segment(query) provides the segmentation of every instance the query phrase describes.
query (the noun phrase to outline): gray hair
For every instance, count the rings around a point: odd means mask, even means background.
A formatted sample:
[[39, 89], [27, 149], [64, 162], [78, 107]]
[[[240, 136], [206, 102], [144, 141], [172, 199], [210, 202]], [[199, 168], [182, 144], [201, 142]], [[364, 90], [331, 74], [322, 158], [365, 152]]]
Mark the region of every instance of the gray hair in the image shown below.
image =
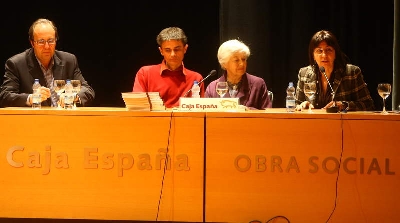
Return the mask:
[[250, 57], [250, 50], [248, 46], [242, 42], [236, 39], [232, 39], [225, 42], [219, 47], [217, 56], [219, 63], [223, 69], [223, 64], [227, 63], [234, 53], [244, 53], [248, 59], [249, 55]]
[[170, 27], [163, 29], [157, 36], [156, 40], [159, 46], [161, 46], [164, 41], [174, 40], [178, 40], [182, 41], [183, 44], [186, 45], [188, 41], [186, 36], [184, 32], [181, 28], [177, 27]]

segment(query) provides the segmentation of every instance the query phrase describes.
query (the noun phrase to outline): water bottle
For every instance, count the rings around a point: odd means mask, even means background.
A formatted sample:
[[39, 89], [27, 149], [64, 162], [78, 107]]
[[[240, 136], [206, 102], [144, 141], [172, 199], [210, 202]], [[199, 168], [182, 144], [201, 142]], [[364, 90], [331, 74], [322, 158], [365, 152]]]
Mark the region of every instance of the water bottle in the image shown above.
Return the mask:
[[286, 108], [287, 112], [294, 112], [295, 110], [296, 105], [295, 100], [295, 89], [293, 85], [293, 82], [289, 82], [289, 84], [286, 91], [287, 92], [286, 101]]
[[32, 108], [36, 109], [40, 109], [41, 107], [41, 95], [40, 90], [41, 86], [39, 82], [39, 79], [35, 79], [32, 88], [33, 91], [32, 96]]
[[200, 86], [198, 85], [198, 81], [195, 80], [191, 90], [192, 92], [192, 98], [200, 98]]
[[66, 82], [65, 88], [64, 99], [64, 108], [67, 109], [72, 109], [73, 107], [74, 95], [73, 90], [73, 86], [71, 82], [72, 81], [68, 79]]

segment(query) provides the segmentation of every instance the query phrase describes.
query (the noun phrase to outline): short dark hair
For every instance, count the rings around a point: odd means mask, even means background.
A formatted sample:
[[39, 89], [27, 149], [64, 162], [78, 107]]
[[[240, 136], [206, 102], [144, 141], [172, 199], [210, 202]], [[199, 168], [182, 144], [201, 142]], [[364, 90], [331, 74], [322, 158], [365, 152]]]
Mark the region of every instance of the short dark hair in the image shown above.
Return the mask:
[[182, 41], [183, 44], [186, 45], [188, 41], [187, 37], [182, 29], [178, 27], [170, 27], [163, 29], [157, 36], [156, 40], [158, 45], [161, 46], [164, 41], [173, 40], [178, 40]]

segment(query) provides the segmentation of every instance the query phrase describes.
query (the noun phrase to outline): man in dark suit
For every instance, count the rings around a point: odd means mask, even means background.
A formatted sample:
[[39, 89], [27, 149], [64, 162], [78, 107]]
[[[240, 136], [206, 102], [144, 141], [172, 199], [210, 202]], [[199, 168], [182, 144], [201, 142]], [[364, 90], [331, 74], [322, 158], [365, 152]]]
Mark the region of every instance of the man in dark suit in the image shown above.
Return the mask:
[[41, 96], [42, 106], [47, 106], [56, 107], [58, 103], [63, 107], [63, 97], [59, 97], [54, 90], [53, 84], [54, 80], [62, 79], [63, 80], [81, 80], [81, 90], [76, 95], [74, 100], [78, 106], [88, 106], [93, 102], [95, 95], [94, 91], [84, 78], [78, 65], [76, 56], [70, 53], [56, 50], [56, 43], [58, 39], [57, 29], [52, 21], [45, 19], [38, 19], [33, 23], [29, 29], [29, 40], [32, 47], [19, 54], [13, 56], [6, 61], [5, 66], [5, 73], [3, 82], [0, 88], [0, 107], [23, 107], [32, 105], [32, 85], [35, 79], [39, 79], [41, 86]]

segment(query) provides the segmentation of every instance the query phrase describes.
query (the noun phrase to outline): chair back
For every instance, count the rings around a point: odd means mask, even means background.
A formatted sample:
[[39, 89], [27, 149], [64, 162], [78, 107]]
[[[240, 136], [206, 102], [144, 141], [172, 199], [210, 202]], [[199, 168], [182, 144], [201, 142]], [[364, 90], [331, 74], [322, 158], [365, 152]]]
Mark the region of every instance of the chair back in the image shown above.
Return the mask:
[[268, 90], [268, 96], [271, 104], [271, 108], [272, 106], [274, 97], [273, 92]]

